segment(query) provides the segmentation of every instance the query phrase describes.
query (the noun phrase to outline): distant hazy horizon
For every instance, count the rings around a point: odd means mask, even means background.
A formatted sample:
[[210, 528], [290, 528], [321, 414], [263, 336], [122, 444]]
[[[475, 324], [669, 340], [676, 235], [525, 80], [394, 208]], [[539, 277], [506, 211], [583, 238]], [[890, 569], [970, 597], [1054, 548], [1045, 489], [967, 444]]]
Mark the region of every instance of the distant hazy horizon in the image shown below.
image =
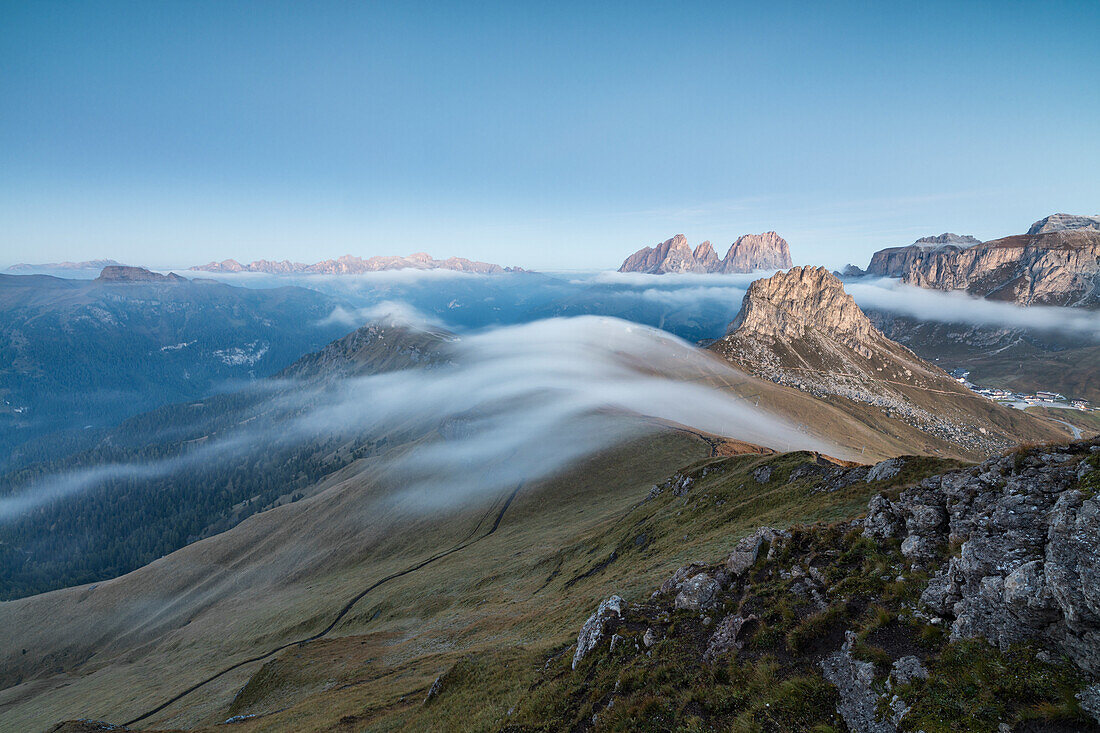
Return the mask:
[[363, 257], [423, 251], [537, 269], [613, 269], [631, 252], [683, 232], [694, 245], [708, 238], [721, 254], [738, 235], [774, 229], [789, 241], [795, 263], [865, 264], [874, 250], [949, 231], [986, 240], [1024, 231], [1033, 221], [1056, 212], [1096, 214], [1100, 209], [1100, 97], [1089, 93], [1100, 76], [1100, 5], [1093, 3], [932, 3], [889, 7], [856, 3], [637, 5], [626, 6], [405, 3], [393, 6], [90, 2], [86, 3], [4, 3], [0, 48], [0, 265], [106, 258], [153, 267], [184, 267], [227, 258], [317, 261], [349, 253]]

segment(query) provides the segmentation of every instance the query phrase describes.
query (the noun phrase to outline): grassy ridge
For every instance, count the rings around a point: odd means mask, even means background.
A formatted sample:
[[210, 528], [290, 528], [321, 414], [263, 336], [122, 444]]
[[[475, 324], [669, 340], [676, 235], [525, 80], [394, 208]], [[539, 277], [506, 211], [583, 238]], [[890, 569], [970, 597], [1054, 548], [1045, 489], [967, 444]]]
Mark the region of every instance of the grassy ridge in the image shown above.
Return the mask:
[[[815, 491], [816, 475], [789, 480], [796, 469], [817, 463], [814, 455], [801, 452], [768, 457], [750, 456], [704, 459], [681, 470], [678, 475], [695, 479], [689, 491], [680, 495], [668, 487], [648, 499], [640, 492], [634, 505], [559, 544], [540, 541], [539, 513], [528, 507], [499, 542], [479, 548], [479, 556], [441, 565], [364, 610], [364, 614], [379, 613], [380, 631], [343, 637], [286, 651], [253, 676], [224, 715], [260, 715], [238, 723], [241, 730], [347, 730], [494, 729], [510, 724], [537, 728], [541, 720], [565, 724], [564, 715], [580, 714], [580, 701], [553, 714], [548, 701], [574, 700], [580, 694], [570, 688], [569, 655], [564, 653], [598, 600], [616, 591], [634, 603], [643, 601], [676, 567], [690, 561], [723, 556], [737, 539], [761, 524], [785, 527], [820, 521], [831, 522], [860, 513], [874, 491], [897, 488], [959, 464], [930, 457], [910, 460], [903, 473], [886, 482], [859, 483], [831, 492]], [[740, 671], [748, 688], [772, 686], [776, 675], [763, 660], [759, 669]], [[516, 567], [501, 567], [492, 560], [517, 551], [519, 544], [534, 550]], [[417, 606], [423, 588], [449, 588], [429, 606]], [[667, 685], [683, 686], [686, 679], [673, 675], [674, 659], [664, 673]], [[772, 467], [770, 481], [760, 484], [752, 475], [761, 466]], [[808, 684], [821, 695], [829, 694], [816, 683], [795, 680], [787, 688], [802, 690]], [[423, 703], [437, 678], [442, 689], [428, 704]], [[683, 687], [684, 691], [698, 689], [698, 680]], [[481, 570], [479, 579], [461, 576]]]

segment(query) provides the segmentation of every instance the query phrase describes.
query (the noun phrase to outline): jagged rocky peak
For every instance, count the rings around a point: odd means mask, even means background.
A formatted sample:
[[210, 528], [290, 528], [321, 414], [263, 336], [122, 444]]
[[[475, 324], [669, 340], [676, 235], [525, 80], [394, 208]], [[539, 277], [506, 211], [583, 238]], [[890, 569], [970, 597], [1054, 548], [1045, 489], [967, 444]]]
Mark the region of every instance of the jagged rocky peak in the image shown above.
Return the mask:
[[841, 280], [822, 266], [800, 266], [753, 282], [744, 296], [740, 312], [730, 325], [729, 333], [733, 334], [792, 339], [803, 338], [809, 329], [836, 337], [845, 342], [869, 340], [877, 333], [870, 321], [849, 294], [845, 292]]
[[1058, 231], [1077, 230], [1100, 231], [1100, 215], [1092, 216], [1074, 215], [1062, 213], [1058, 213], [1046, 217], [1034, 223], [1026, 234], [1035, 235]]
[[103, 268], [97, 280], [105, 282], [183, 282], [187, 279], [173, 273], [166, 275], [160, 274], [141, 267], [118, 265], [112, 265]]
[[704, 271], [711, 272], [720, 265], [720, 261], [714, 248], [708, 239], [696, 247], [693, 254], [696, 263], [703, 267]]
[[937, 248], [946, 245], [956, 246], [965, 248], [981, 243], [981, 240], [969, 235], [960, 235], [952, 233], [944, 233], [939, 235], [922, 237], [914, 242], [914, 246], [926, 248]]
[[[653, 247], [644, 247], [626, 259], [620, 268], [619, 272], [640, 272], [654, 274], [693, 272], [702, 272], [684, 234], [679, 234]], [[702, 244], [696, 249], [705, 257], [706, 251]]]
[[792, 266], [788, 243], [773, 230], [756, 235], [752, 234], [742, 235], [732, 244], [723, 261], [721, 271], [727, 273], [748, 273], [757, 270], [784, 269]]
[[656, 274], [693, 272], [698, 273], [747, 273], [759, 270], [770, 270], [787, 268], [792, 265], [788, 243], [773, 230], [760, 234], [743, 235], [732, 244], [724, 258], [720, 259], [709, 241], [705, 241], [692, 250], [685, 236], [679, 234], [653, 247], [644, 247], [628, 257], [619, 268], [619, 272], [638, 272]]

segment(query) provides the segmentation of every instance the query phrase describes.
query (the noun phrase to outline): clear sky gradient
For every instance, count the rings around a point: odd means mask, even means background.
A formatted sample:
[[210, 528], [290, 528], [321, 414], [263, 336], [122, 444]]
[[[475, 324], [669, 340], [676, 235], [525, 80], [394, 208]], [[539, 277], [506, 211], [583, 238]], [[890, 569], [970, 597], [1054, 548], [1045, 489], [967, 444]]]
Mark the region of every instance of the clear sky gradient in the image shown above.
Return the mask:
[[215, 259], [287, 258], [310, 262], [347, 253], [365, 256], [425, 251], [537, 268], [614, 268], [633, 250], [683, 232], [693, 244], [709, 238], [721, 253], [738, 234], [775, 229], [789, 240], [796, 263], [864, 264], [873, 250], [948, 230], [987, 239], [1019, 232], [1046, 213], [1100, 213], [1100, 2], [740, 3], [401, 3], [153, 2], [0, 2], [0, 264], [106, 257], [153, 266], [192, 265]]

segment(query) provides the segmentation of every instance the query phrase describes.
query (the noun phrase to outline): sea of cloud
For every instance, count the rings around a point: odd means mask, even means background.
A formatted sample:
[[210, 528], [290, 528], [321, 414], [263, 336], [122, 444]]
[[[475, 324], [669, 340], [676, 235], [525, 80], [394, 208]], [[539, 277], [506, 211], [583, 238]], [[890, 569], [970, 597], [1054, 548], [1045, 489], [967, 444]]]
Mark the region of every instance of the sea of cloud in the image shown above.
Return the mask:
[[96, 488], [119, 475], [136, 479], [161, 477], [220, 460], [240, 460], [251, 449], [261, 450], [275, 442], [308, 444], [333, 437], [358, 438], [399, 434], [416, 437], [389, 472], [406, 478], [397, 490], [427, 507], [449, 506], [514, 484], [544, 479], [600, 451], [670, 424], [782, 449], [803, 448], [838, 454], [839, 448], [807, 434], [797, 426], [711, 384], [746, 376], [665, 331], [611, 317], [582, 316], [483, 329], [448, 343], [446, 364], [317, 383], [284, 383], [279, 391], [263, 385], [276, 405], [261, 403], [248, 409], [285, 418], [254, 420], [243, 414], [239, 426], [179, 456], [149, 463], [97, 466], [45, 477], [0, 499], [0, 520], [15, 519], [39, 506]]

